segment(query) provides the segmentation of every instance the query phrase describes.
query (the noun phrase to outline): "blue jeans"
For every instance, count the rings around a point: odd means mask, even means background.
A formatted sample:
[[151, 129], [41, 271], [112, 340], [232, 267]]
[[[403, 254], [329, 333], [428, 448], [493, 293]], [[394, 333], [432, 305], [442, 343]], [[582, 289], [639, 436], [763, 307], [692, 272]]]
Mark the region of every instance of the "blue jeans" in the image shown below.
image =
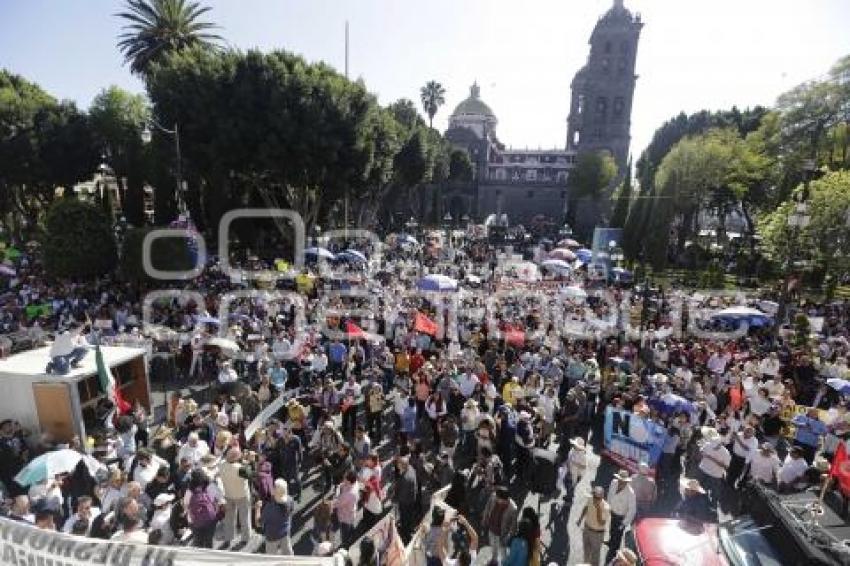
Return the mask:
[[66, 375], [72, 367], [79, 363], [86, 355], [88, 353], [88, 349], [84, 347], [76, 347], [71, 353], [63, 356], [56, 356], [51, 359], [47, 366], [46, 371], [48, 373], [54, 373], [60, 375]]

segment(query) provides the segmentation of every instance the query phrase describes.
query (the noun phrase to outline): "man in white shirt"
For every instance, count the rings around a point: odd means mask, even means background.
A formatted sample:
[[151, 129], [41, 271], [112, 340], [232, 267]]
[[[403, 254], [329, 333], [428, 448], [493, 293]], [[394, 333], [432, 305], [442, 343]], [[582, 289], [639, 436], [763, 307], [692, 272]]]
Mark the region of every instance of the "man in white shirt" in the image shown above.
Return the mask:
[[731, 461], [731, 455], [722, 443], [721, 436], [716, 429], [709, 427], [702, 427], [701, 432], [702, 439], [705, 443], [701, 449], [701, 458], [698, 466], [704, 481], [702, 483], [708, 488], [709, 498], [713, 505], [717, 505], [722, 493], [724, 477]]
[[82, 520], [87, 521], [88, 525], [84, 535], [88, 535], [90, 531], [92, 522], [100, 514], [100, 510], [92, 506], [92, 498], [88, 496], [82, 496], [77, 499], [77, 511], [66, 520], [62, 529], [64, 533], [71, 533], [76, 523]]
[[775, 378], [779, 374], [780, 364], [776, 352], [771, 352], [767, 358], [763, 359], [759, 366], [759, 370], [761, 373], [763, 379]]
[[732, 439], [732, 452], [730, 466], [726, 478], [729, 486], [735, 490], [747, 464], [751, 462], [752, 458], [757, 451], [758, 443], [752, 425], [744, 425], [743, 430], [733, 434]]
[[778, 476], [781, 463], [773, 447], [770, 443], [764, 442], [759, 449], [752, 457], [750, 461], [749, 473], [751, 480], [767, 484], [773, 484]]
[[627, 470], [620, 470], [614, 477], [609, 487], [608, 494], [608, 502], [611, 514], [608, 548], [608, 554], [605, 561], [606, 565], [613, 560], [620, 548], [624, 531], [631, 526], [634, 519], [637, 507], [635, 494], [631, 486], [631, 477]]
[[197, 466], [201, 459], [210, 453], [209, 446], [205, 441], [201, 441], [197, 433], [192, 431], [188, 436], [187, 442], [179, 449], [177, 461], [183, 460], [184, 458], [191, 462], [192, 466]]
[[468, 399], [473, 393], [476, 387], [480, 382], [477, 376], [471, 371], [466, 371], [461, 374], [458, 380], [458, 384], [461, 394]]
[[542, 410], [543, 416], [543, 425], [542, 438], [547, 439], [554, 432], [555, 426], [555, 419], [560, 407], [553, 385], [547, 384], [543, 394], [538, 401], [539, 406]]
[[803, 451], [799, 447], [795, 446], [791, 448], [789, 453], [777, 474], [779, 489], [793, 489], [795, 485], [802, 479], [809, 466], [804, 457]]

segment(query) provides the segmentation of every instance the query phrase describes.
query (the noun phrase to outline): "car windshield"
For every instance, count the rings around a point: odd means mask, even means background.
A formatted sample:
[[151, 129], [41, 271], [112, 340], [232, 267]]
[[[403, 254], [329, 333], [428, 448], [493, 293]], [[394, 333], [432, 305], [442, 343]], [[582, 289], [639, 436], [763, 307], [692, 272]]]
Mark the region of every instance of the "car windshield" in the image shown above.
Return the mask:
[[742, 520], [723, 525], [719, 530], [719, 536], [721, 549], [731, 566], [781, 566], [782, 562], [780, 558], [764, 536], [764, 530], [770, 527], [760, 527], [751, 520]]

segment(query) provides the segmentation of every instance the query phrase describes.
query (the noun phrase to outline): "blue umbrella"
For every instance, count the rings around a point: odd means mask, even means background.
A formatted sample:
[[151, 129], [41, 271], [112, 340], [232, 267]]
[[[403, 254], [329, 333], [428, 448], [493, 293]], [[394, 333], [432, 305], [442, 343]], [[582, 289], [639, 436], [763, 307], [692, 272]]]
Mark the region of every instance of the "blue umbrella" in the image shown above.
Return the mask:
[[663, 415], [667, 415], [679, 412], [692, 412], [695, 406], [689, 401], [678, 395], [669, 393], [660, 397], [648, 399], [648, 405], [656, 410]]
[[850, 382], [844, 379], [838, 378], [831, 378], [826, 381], [828, 386], [834, 389], [838, 392], [843, 395], [850, 395]]
[[417, 286], [418, 290], [443, 292], [448, 291], [456, 291], [458, 288], [458, 281], [448, 276], [437, 274], [432, 274], [424, 277], [418, 281]]
[[593, 252], [589, 249], [585, 248], [580, 248], [574, 252], [577, 258], [584, 263], [590, 263], [592, 259]]
[[365, 263], [369, 261], [364, 254], [356, 250], [346, 250], [337, 254], [336, 259], [339, 260], [349, 261], [354, 263], [358, 263], [360, 262]]
[[318, 247], [305, 248], [304, 252], [305, 256], [309, 257], [313, 259], [320, 259], [333, 260], [335, 257], [333, 253], [328, 250], [324, 248]]

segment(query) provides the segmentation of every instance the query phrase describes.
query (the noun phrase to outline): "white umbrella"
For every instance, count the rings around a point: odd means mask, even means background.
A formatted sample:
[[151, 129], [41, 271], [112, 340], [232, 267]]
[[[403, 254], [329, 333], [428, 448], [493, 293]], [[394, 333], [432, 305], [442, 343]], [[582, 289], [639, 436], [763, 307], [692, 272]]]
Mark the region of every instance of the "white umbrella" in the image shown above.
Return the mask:
[[93, 477], [101, 470], [106, 471], [106, 467], [94, 458], [71, 449], [61, 449], [43, 454], [30, 461], [14, 478], [17, 483], [23, 486], [32, 485], [54, 477], [59, 474], [72, 472], [83, 459], [89, 474]]
[[582, 299], [587, 298], [587, 292], [583, 289], [579, 287], [573, 286], [569, 286], [561, 289], [560, 293], [566, 296], [574, 298], [578, 298]]
[[572, 261], [576, 259], [576, 254], [572, 251], [568, 249], [564, 248], [558, 248], [549, 253], [549, 258], [555, 259], [559, 259], [568, 261]]
[[226, 338], [220, 337], [215, 337], [207, 341], [206, 345], [220, 348], [227, 351], [238, 352], [240, 349], [238, 345], [235, 341]]
[[742, 306], [734, 306], [719, 311], [713, 314], [714, 317], [724, 317], [733, 318], [757, 316], [758, 317], [767, 317], [766, 313], [753, 308]]
[[572, 270], [572, 266], [567, 262], [563, 260], [557, 259], [546, 259], [541, 264], [542, 267], [555, 271], [563, 271], [568, 272]]

